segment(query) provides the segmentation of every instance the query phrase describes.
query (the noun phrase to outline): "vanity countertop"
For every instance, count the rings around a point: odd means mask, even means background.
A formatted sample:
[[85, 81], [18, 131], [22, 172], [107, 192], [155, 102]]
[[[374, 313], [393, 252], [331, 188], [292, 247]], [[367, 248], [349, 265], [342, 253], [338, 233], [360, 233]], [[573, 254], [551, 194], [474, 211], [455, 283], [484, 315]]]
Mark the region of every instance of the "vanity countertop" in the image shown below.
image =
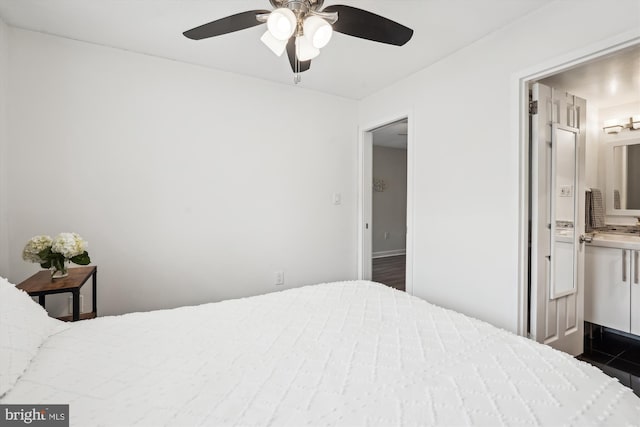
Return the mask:
[[635, 250], [640, 250], [640, 235], [607, 233], [597, 232], [594, 233], [592, 243], [587, 243], [593, 246], [597, 246]]

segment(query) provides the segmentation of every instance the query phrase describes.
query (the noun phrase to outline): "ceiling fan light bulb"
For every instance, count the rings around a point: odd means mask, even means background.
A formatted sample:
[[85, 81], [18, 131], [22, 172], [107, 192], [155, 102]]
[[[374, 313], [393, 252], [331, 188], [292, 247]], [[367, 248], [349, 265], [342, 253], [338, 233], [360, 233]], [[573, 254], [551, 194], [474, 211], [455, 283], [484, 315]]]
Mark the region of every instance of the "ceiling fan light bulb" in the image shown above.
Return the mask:
[[290, 9], [284, 8], [278, 8], [271, 12], [267, 21], [267, 27], [272, 36], [279, 40], [286, 40], [290, 38], [295, 31], [297, 23], [296, 16]]
[[320, 51], [312, 45], [311, 41], [307, 37], [304, 36], [296, 38], [296, 52], [297, 58], [301, 61], [306, 61], [311, 60], [315, 58], [319, 55]]
[[331, 39], [332, 33], [332, 27], [328, 24], [319, 28], [314, 35], [312, 41], [313, 45], [317, 48], [321, 48], [327, 45]]
[[322, 48], [328, 44], [332, 36], [333, 30], [331, 25], [325, 20], [315, 15], [311, 15], [305, 19], [303, 26], [304, 34], [311, 42], [316, 49]]
[[275, 55], [280, 56], [285, 52], [286, 46], [287, 43], [288, 42], [276, 39], [270, 32], [271, 31], [266, 31], [260, 39]]

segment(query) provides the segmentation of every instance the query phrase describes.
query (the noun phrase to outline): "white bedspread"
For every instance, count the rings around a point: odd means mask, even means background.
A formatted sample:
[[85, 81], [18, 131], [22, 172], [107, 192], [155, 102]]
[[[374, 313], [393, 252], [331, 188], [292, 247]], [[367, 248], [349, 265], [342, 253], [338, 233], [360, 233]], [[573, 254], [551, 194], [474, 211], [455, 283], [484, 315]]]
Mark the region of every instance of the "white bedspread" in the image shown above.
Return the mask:
[[576, 425], [640, 425], [640, 400], [631, 391], [597, 369], [553, 349], [384, 286], [367, 282], [344, 282], [311, 286], [250, 298], [177, 309], [103, 318], [75, 323], [70, 328], [49, 338], [17, 385], [2, 399], [2, 403], [70, 403], [71, 426], [248, 425], [384, 425]]

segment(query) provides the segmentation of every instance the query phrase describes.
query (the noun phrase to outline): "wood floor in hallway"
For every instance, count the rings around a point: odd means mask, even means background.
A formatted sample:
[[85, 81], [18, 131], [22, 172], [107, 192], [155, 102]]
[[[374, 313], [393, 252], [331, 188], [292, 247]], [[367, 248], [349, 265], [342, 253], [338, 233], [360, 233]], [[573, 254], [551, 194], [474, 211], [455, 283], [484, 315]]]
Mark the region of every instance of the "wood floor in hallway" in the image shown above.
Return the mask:
[[372, 261], [372, 280], [375, 282], [381, 283], [402, 291], [406, 290], [405, 286], [406, 262], [406, 255], [397, 256], [378, 258], [374, 258]]

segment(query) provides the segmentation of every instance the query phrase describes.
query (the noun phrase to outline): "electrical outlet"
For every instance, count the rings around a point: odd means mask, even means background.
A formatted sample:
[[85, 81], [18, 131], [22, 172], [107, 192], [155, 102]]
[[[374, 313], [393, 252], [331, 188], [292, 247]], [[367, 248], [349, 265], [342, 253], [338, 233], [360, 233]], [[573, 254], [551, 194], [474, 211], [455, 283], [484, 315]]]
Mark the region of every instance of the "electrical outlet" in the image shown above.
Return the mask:
[[[74, 297], [70, 296], [68, 298], [68, 313], [70, 316], [73, 312], [73, 298]], [[84, 296], [82, 295], [80, 295], [80, 313], [84, 313]]]
[[389, 240], [390, 238], [390, 233], [388, 232], [384, 232], [384, 238], [385, 240]]
[[284, 283], [284, 271], [276, 271], [275, 274], [275, 285], [283, 285]]

